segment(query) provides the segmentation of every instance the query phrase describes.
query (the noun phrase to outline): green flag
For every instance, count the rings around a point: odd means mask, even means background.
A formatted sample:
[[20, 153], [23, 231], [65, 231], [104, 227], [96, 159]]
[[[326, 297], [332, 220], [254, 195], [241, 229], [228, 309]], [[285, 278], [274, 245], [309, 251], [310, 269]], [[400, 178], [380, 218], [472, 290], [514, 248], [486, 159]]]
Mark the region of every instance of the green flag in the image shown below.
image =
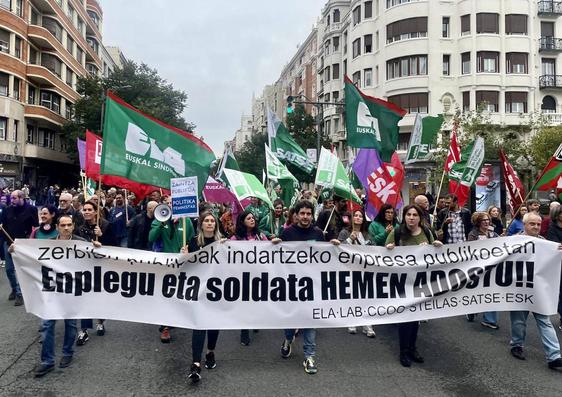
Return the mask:
[[314, 170], [314, 165], [308, 158], [304, 150], [297, 143], [283, 124], [277, 117], [275, 113], [268, 109], [268, 135], [271, 149], [277, 157], [278, 159], [292, 164], [309, 174]]
[[347, 135], [347, 144], [352, 147], [365, 148], [374, 148], [379, 152], [381, 159], [385, 162], [390, 162], [392, 154], [396, 149], [398, 142], [399, 130], [398, 123], [407, 112], [394, 104], [383, 100], [365, 95], [350, 80], [346, 75], [345, 80], [345, 119]]
[[471, 187], [475, 183], [476, 179], [480, 174], [484, 159], [485, 152], [484, 149], [484, 139], [479, 137], [461, 152], [461, 161], [454, 164], [449, 173], [449, 178], [467, 187]]
[[316, 185], [326, 188], [333, 189], [334, 193], [339, 196], [344, 198], [351, 199], [358, 203], [362, 203], [352, 186], [345, 169], [338, 157], [325, 148], [321, 148], [321, 150], [315, 181]]
[[414, 125], [410, 140], [407, 158], [405, 164], [409, 164], [421, 160], [430, 160], [430, 150], [435, 137], [440, 129], [444, 120], [442, 115], [438, 115], [437, 117], [432, 117], [430, 116], [422, 117], [418, 112]]
[[[211, 164], [215, 157], [211, 149], [202, 141], [192, 134], [167, 125], [142, 113], [130, 105], [108, 92], [105, 106], [104, 129], [104, 139], [101, 160], [101, 174], [106, 175], [120, 176], [139, 183], [170, 189], [170, 178], [190, 176], [197, 176], [199, 181], [207, 181]], [[199, 185], [199, 194], [203, 188], [204, 182]]]
[[266, 174], [268, 179], [275, 181], [282, 179], [292, 179], [296, 181], [296, 179], [290, 172], [287, 168], [275, 155], [268, 147], [266, 143], [265, 147], [266, 169], [267, 170]]
[[224, 173], [229, 182], [230, 187], [234, 194], [235, 194], [239, 201], [249, 197], [255, 197], [261, 200], [265, 203], [273, 210], [273, 205], [266, 190], [259, 180], [255, 176], [251, 174], [225, 168]]
[[230, 145], [228, 145], [224, 152], [222, 160], [221, 160], [219, 169], [215, 175], [215, 179], [220, 181], [226, 183], [224, 176], [224, 169], [226, 168], [235, 170], [239, 171], [240, 169], [236, 159], [233, 154], [232, 149]]

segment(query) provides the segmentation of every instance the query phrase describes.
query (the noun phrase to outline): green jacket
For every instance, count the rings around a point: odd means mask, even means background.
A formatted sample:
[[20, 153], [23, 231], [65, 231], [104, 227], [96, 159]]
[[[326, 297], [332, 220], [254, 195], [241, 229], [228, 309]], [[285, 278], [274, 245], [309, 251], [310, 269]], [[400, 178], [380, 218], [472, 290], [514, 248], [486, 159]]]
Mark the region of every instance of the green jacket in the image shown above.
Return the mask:
[[272, 226], [270, 222], [271, 216], [271, 212], [262, 218], [259, 223], [259, 230], [269, 239], [274, 233], [278, 238], [280, 235], [286, 220], [282, 214], [279, 220], [279, 224], [277, 228], [272, 232]]
[[[166, 222], [161, 222], [157, 220], [152, 220], [151, 229], [148, 236], [149, 242], [153, 243], [159, 240], [162, 242], [162, 252], [171, 253], [179, 253], [182, 247], [183, 241], [183, 223], [180, 219], [175, 225], [171, 219]], [[195, 235], [193, 225], [190, 219], [186, 219], [186, 245]]]
[[[372, 241], [378, 246], [384, 246], [389, 233], [386, 233], [385, 227], [380, 223], [376, 221], [372, 221], [369, 226], [368, 231]], [[398, 226], [398, 222], [392, 226], [394, 227]]]

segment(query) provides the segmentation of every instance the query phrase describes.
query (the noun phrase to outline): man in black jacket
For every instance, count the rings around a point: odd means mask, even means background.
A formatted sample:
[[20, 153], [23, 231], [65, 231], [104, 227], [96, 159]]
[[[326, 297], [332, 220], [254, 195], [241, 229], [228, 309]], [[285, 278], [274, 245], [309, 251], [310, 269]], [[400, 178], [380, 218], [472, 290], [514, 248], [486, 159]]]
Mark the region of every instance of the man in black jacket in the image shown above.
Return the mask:
[[471, 215], [468, 209], [459, 207], [458, 202], [458, 197], [454, 194], [448, 194], [445, 199], [446, 201], [446, 207], [438, 213], [435, 227], [439, 234], [442, 234], [442, 240], [444, 244], [450, 244], [467, 241], [468, 238], [468, 234], [472, 228], [471, 225]]
[[151, 244], [148, 239], [148, 235], [150, 231], [152, 222], [154, 218], [154, 211], [158, 203], [155, 201], [149, 201], [147, 204], [146, 211], [143, 211], [132, 219], [127, 226], [128, 230], [128, 240], [127, 247], [137, 249], [151, 251]]
[[19, 306], [23, 305], [23, 299], [17, 278], [12, 256], [8, 249], [12, 242], [9, 240], [14, 240], [18, 238], [29, 238], [33, 228], [38, 226], [38, 212], [36, 208], [26, 203], [24, 193], [20, 190], [14, 190], [11, 194], [11, 205], [2, 211], [0, 221], [4, 231], [4, 247], [6, 266], [6, 272], [11, 288], [11, 292], [8, 299], [15, 301], [14, 306]]

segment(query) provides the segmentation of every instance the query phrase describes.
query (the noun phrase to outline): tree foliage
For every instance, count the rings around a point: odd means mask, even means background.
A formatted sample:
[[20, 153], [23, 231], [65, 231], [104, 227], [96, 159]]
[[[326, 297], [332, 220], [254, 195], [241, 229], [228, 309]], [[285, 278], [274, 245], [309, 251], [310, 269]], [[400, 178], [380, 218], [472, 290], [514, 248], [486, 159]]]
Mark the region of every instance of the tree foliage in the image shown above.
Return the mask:
[[74, 116], [72, 120], [67, 121], [63, 127], [64, 136], [67, 141], [71, 157], [76, 157], [76, 137], [84, 138], [86, 129], [102, 134], [101, 118], [102, 114], [102, 105], [105, 100], [105, 91], [110, 90], [125, 101], [148, 115], [180, 129], [192, 132], [195, 126], [186, 121], [182, 116], [187, 100], [187, 94], [183, 91], [174, 89], [172, 85], [158, 75], [156, 70], [143, 63], [139, 65], [132, 61], [126, 61], [122, 68], [115, 69], [107, 78], [103, 78], [95, 76], [79, 77], [77, 83], [77, 92], [82, 96], [74, 105]]
[[537, 171], [540, 172], [546, 165], [555, 152], [558, 147], [562, 142], [562, 126], [553, 126], [549, 127], [545, 127], [537, 131], [537, 133], [531, 138], [529, 147], [530, 151], [530, 154], [534, 160]]
[[262, 132], [252, 135], [251, 139], [244, 143], [243, 147], [236, 151], [234, 154], [241, 171], [255, 175], [261, 182], [262, 178], [262, 172], [265, 168], [265, 153], [264, 146], [267, 141], [267, 133]]

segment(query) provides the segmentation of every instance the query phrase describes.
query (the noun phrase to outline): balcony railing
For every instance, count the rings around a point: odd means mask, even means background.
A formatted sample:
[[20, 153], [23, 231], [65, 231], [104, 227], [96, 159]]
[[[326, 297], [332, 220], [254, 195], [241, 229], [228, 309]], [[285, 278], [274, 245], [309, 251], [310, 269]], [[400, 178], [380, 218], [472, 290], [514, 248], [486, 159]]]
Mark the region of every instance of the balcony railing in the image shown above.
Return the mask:
[[539, 78], [539, 87], [542, 88], [562, 88], [562, 75], [541, 75]]
[[562, 123], [562, 113], [550, 113], [543, 111], [543, 116], [545, 117], [547, 125], [561, 125]]
[[538, 14], [551, 14], [562, 15], [562, 2], [558, 1], [539, 1], [538, 4]]
[[541, 37], [539, 40], [539, 50], [542, 51], [562, 51], [562, 39], [560, 38], [548, 37]]

